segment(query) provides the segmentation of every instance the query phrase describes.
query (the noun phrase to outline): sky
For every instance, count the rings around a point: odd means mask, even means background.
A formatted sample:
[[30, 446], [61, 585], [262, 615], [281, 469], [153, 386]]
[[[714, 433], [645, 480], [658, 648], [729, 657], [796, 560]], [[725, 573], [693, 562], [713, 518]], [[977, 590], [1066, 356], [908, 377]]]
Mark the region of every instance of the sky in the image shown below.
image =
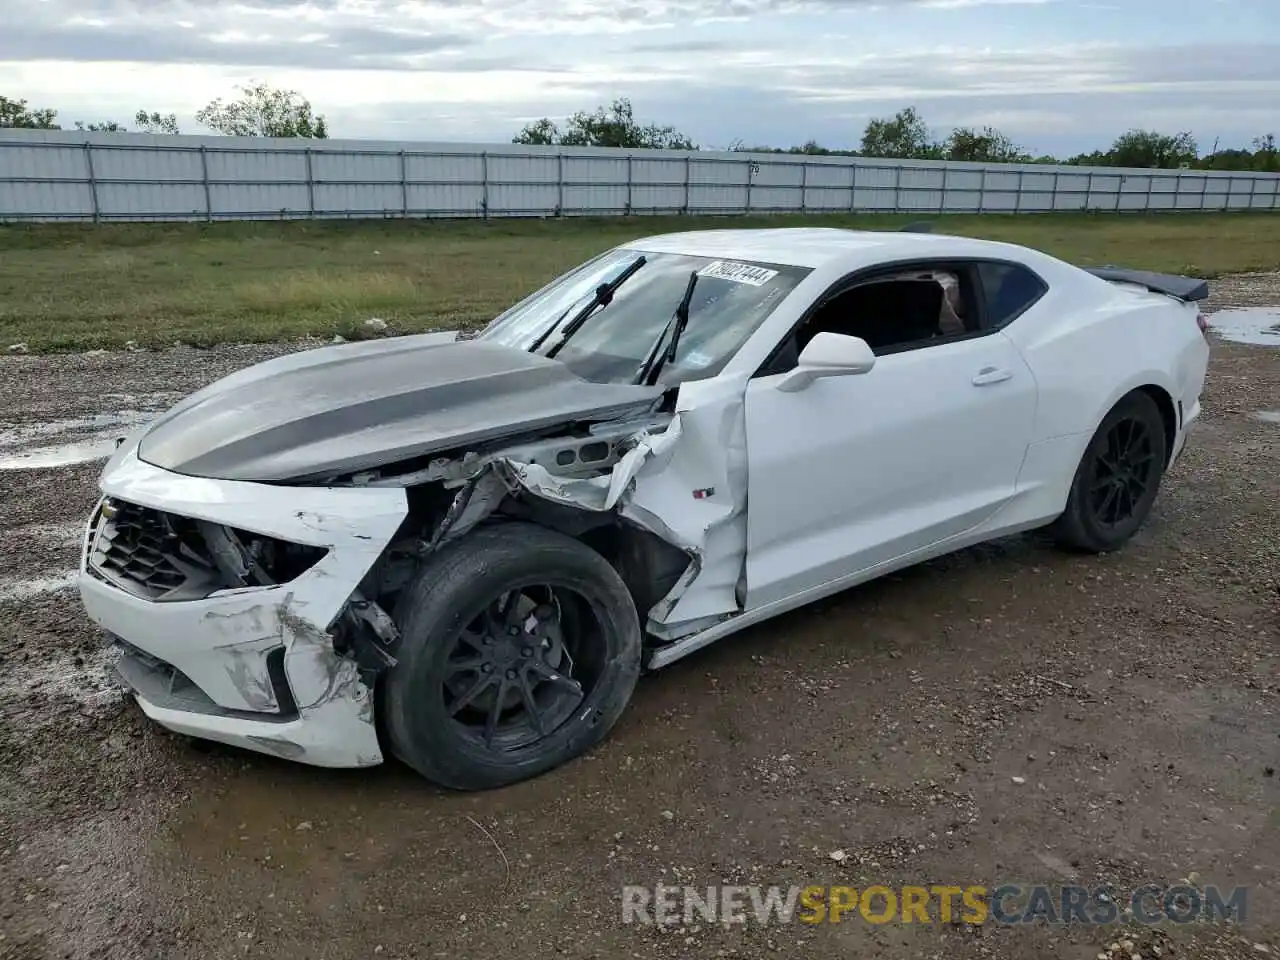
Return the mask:
[[59, 110], [58, 122], [116, 120], [127, 124], [139, 108], [177, 114], [182, 132], [202, 133], [194, 113], [214, 98], [234, 98], [237, 86], [258, 81], [301, 92], [329, 121], [331, 137], [506, 143], [526, 122], [546, 115], [556, 119], [627, 96], [639, 121], [673, 125], [706, 149], [738, 142], [787, 146], [813, 140], [830, 147], [856, 147], [868, 120], [914, 104], [939, 136], [958, 125], [995, 126], [1032, 153], [1063, 156], [1105, 147], [1126, 129], [1190, 130], [1206, 154], [1213, 144], [1245, 146], [1255, 136], [1280, 130], [1280, 0], [1107, 0], [0, 0], [0, 95]]

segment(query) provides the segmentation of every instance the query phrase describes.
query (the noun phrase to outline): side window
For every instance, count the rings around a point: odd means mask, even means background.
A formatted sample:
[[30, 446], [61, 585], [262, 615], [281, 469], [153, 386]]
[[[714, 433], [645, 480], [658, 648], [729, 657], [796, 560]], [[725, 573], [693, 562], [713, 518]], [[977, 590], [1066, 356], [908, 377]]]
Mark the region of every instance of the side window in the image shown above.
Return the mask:
[[817, 333], [828, 332], [861, 337], [877, 355], [924, 347], [978, 332], [978, 304], [970, 268], [926, 265], [869, 278], [831, 297], [816, 309], [762, 368], [759, 375], [770, 375], [795, 368], [799, 353]]
[[1047, 287], [1039, 277], [1024, 267], [1006, 263], [982, 262], [977, 267], [985, 303], [985, 325], [989, 328], [999, 328], [1010, 322], [1036, 302], [1046, 291]]

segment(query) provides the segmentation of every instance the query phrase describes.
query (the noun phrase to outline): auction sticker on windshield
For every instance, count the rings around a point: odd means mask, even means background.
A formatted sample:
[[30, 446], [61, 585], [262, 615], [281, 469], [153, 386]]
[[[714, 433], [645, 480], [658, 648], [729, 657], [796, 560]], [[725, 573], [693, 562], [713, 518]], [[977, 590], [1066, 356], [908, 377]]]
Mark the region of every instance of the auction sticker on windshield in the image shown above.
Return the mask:
[[707, 265], [698, 271], [698, 276], [720, 279], [757, 286], [763, 286], [776, 276], [778, 271], [743, 263], [718, 260]]

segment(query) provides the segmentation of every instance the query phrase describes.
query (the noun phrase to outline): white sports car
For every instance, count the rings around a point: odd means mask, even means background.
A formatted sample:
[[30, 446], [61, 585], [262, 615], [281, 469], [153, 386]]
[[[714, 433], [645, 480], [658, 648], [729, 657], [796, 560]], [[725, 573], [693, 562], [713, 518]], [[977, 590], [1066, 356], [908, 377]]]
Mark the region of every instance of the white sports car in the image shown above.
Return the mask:
[[1199, 411], [1209, 352], [1198, 304], [1208, 293], [1204, 281], [1111, 268], [1084, 269], [1020, 246], [912, 231], [887, 233], [819, 228], [684, 232], [636, 240], [601, 254], [511, 307], [474, 338], [432, 333], [323, 347], [248, 367], [191, 395], [120, 446], [101, 474], [102, 499], [88, 523], [79, 586], [85, 609], [122, 647], [120, 670], [146, 714], [172, 730], [322, 766], [368, 766], [392, 752], [429, 779], [462, 790], [504, 785], [553, 768], [601, 741], [627, 704], [641, 669], [659, 667], [740, 629], [896, 569], [992, 538], [1048, 525], [1064, 545], [1093, 552], [1118, 548], [1141, 526]]

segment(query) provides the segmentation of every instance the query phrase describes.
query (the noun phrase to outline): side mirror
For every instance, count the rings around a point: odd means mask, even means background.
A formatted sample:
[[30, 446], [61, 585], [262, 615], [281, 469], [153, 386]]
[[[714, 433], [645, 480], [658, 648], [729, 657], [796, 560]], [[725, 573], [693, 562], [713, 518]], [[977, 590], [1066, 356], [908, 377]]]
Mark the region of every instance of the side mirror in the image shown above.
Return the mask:
[[799, 355], [798, 364], [776, 387], [783, 392], [796, 392], [806, 388], [816, 379], [828, 377], [865, 374], [873, 368], [876, 358], [870, 347], [862, 338], [822, 331], [814, 336]]

